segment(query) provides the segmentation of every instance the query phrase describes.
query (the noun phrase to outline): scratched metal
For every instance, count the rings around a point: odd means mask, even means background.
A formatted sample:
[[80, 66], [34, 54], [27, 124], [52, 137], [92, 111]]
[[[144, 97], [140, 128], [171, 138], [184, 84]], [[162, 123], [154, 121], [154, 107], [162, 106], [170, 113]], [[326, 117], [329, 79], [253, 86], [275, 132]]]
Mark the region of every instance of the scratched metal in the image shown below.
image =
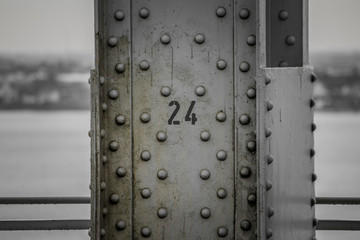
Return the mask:
[[[311, 200], [314, 196], [314, 186], [311, 175], [314, 171], [314, 158], [309, 154], [314, 145], [312, 128], [313, 118], [313, 110], [310, 106], [310, 100], [312, 96], [311, 68], [306, 68], [281, 68], [265, 69], [257, 80], [257, 85], [260, 92], [258, 102], [258, 123], [259, 155], [260, 173], [264, 175], [260, 187], [261, 197], [260, 202], [262, 211], [258, 213], [264, 220], [265, 226], [261, 226], [260, 237], [265, 240], [272, 233], [272, 239], [311, 239], [316, 234], [313, 226], [314, 208], [311, 204]], [[273, 163], [268, 162], [270, 154], [273, 158]], [[266, 86], [265, 79], [271, 79], [270, 83]], [[272, 187], [268, 184], [272, 182]]]
[[[234, 238], [234, 197], [233, 110], [233, 14], [232, 1], [226, 0], [209, 1], [205, 0], [197, 1], [169, 1], [152, 0], [132, 2], [133, 29], [133, 108], [134, 142], [134, 239], [141, 239], [141, 229], [146, 226], [152, 230], [151, 239], [218, 239], [217, 228], [224, 226], [229, 230], [226, 238]], [[197, 121], [194, 125], [184, 119], [192, 100], [196, 101], [192, 113], [196, 114]], [[173, 124], [169, 126], [168, 121], [176, 106], [169, 106], [170, 101], [177, 101], [181, 107], [173, 120]], [[167, 134], [166, 142], [159, 142], [155, 136], [159, 130]], [[217, 198], [217, 191], [220, 187], [226, 189], [228, 196], [224, 199]], [[161, 180], [156, 176], [159, 169], [166, 169], [168, 176], [165, 180]], [[147, 8], [151, 14], [145, 20], [139, 16], [140, 8]], [[215, 155], [220, 150], [224, 150], [227, 154], [226, 160], [220, 162]], [[211, 216], [205, 219], [200, 216], [201, 208], [210, 208]], [[143, 188], [149, 188], [152, 192], [151, 197], [144, 199], [140, 193]], [[140, 155], [145, 149], [151, 153], [151, 159], [147, 161], [141, 160]], [[206, 37], [204, 43], [198, 45], [193, 38], [200, 33]], [[150, 114], [151, 120], [147, 123], [141, 122], [140, 117], [143, 112]], [[221, 111], [226, 114], [226, 119], [223, 123], [216, 120], [216, 114]], [[160, 92], [162, 87], [169, 87], [172, 93], [167, 97], [162, 96]], [[207, 141], [201, 141], [200, 136], [202, 131], [208, 131], [211, 138]], [[225, 7], [226, 15], [220, 18], [216, 14], [217, 7]], [[198, 86], [202, 86], [207, 90], [203, 96], [197, 96], [195, 91]], [[160, 38], [167, 33], [172, 40], [166, 45], [160, 42]], [[159, 208], [167, 208], [166, 218], [159, 218], [157, 212]], [[210, 172], [210, 178], [206, 180], [201, 179], [200, 172], [205, 169]], [[217, 62], [221, 59], [227, 62], [226, 67], [223, 71], [217, 68]], [[141, 70], [139, 64], [145, 59], [151, 67], [145, 71]], [[181, 122], [177, 126], [176, 121]]]

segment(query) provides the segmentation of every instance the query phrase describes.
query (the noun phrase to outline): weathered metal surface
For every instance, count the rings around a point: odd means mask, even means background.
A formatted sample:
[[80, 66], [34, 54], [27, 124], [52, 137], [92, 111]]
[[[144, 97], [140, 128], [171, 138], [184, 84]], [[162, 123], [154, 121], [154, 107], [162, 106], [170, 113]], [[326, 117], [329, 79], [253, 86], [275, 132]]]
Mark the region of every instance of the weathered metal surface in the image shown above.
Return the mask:
[[21, 220], [18, 220], [14, 221], [0, 221], [0, 231], [15, 231], [42, 230], [87, 230], [90, 228], [91, 222], [90, 220], [27, 220], [19, 221]]

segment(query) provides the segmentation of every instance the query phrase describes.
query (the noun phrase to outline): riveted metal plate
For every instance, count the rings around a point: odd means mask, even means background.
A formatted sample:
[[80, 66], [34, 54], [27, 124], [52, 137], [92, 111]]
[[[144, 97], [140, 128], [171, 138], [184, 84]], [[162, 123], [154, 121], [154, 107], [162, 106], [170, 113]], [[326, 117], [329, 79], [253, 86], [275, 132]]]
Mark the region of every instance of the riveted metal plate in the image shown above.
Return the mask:
[[[260, 90], [257, 108], [258, 114], [259, 164], [262, 176], [260, 184], [260, 209], [259, 214], [263, 220], [260, 233], [262, 239], [267, 239], [267, 235], [272, 235], [272, 239], [312, 239], [315, 233], [313, 225], [314, 208], [311, 204], [311, 200], [314, 196], [314, 187], [312, 179], [312, 174], [314, 170], [314, 160], [310, 153], [313, 148], [313, 133], [311, 127], [313, 120], [313, 110], [310, 106], [310, 100], [312, 96], [311, 68], [281, 68], [276, 69], [264, 69], [262, 74], [257, 80], [257, 85]], [[271, 79], [270, 83], [266, 84], [266, 79]]]

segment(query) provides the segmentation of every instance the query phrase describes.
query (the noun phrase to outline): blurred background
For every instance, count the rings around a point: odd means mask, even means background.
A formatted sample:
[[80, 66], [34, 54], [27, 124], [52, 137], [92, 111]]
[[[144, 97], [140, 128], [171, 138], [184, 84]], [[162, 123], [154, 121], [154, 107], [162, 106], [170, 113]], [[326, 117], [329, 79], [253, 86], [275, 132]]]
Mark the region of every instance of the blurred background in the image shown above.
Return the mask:
[[[93, 0], [0, 0], [0, 7], [0, 169], [0, 196], [89, 196], [90, 168], [90, 148], [88, 134], [90, 126], [90, 93], [88, 84], [89, 70], [94, 67], [94, 55]], [[315, 85], [314, 94], [318, 104], [314, 119], [318, 127], [315, 135], [316, 155], [315, 162], [318, 179], [316, 183], [316, 196], [360, 196], [360, 191], [358, 187], [360, 163], [360, 39], [359, 16], [360, 0], [310, 0], [310, 61], [319, 78]], [[12, 206], [0, 206], [0, 219], [63, 219], [74, 218], [83, 219], [90, 218], [90, 207], [81, 205], [52, 205]], [[0, 240], [45, 239], [88, 239], [87, 231], [67, 231], [33, 232], [0, 232]], [[316, 216], [320, 219], [360, 219], [359, 207], [325, 206], [316, 206]], [[318, 240], [353, 239], [360, 239], [360, 233], [352, 232], [331, 232], [317, 231]]]

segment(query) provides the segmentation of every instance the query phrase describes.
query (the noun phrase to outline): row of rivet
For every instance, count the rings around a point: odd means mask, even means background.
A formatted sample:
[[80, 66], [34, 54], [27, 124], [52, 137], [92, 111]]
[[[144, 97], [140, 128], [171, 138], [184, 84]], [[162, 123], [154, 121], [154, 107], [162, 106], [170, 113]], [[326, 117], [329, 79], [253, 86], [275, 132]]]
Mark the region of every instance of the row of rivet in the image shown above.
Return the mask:
[[[312, 73], [310, 79], [310, 80], [313, 84], [317, 79], [317, 77], [315, 73]], [[310, 201], [311, 208], [312, 206], [313, 208], [316, 204], [316, 198], [314, 197], [312, 197]], [[314, 172], [313, 174], [312, 172], [311, 177], [312, 182], [314, 182], [317, 180], [317, 176]], [[315, 101], [312, 97], [310, 100], [310, 108], [313, 108], [315, 105]], [[315, 156], [315, 151], [312, 147], [310, 150], [310, 156], [311, 158]], [[315, 123], [311, 123], [311, 130], [313, 133], [316, 129], [316, 125]], [[313, 218], [313, 227], [316, 227], [318, 222], [319, 221], [315, 218]], [[316, 240], [316, 236], [314, 235], [312, 239], [315, 240]]]

